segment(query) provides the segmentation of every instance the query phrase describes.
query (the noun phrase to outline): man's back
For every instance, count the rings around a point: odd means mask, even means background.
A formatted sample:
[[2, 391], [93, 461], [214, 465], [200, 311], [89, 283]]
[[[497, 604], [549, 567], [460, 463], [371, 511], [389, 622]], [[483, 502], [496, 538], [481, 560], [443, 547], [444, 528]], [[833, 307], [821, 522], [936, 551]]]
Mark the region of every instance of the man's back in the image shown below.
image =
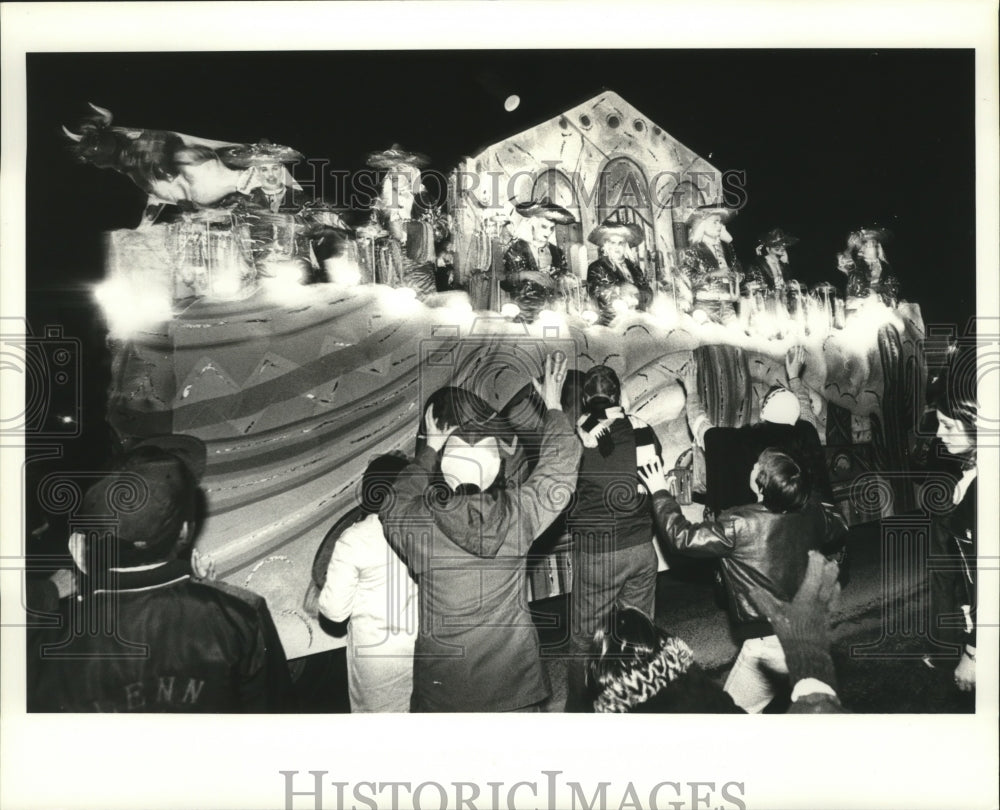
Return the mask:
[[[120, 572], [115, 591], [97, 591], [81, 600], [63, 602], [63, 628], [43, 632], [29, 651], [28, 707], [29, 711], [112, 712], [266, 712], [287, 709], [290, 686], [284, 652], [263, 598], [239, 588], [194, 580], [187, 562], [175, 561], [151, 569]], [[86, 615], [106, 617], [98, 632], [71, 633], [74, 620]]]

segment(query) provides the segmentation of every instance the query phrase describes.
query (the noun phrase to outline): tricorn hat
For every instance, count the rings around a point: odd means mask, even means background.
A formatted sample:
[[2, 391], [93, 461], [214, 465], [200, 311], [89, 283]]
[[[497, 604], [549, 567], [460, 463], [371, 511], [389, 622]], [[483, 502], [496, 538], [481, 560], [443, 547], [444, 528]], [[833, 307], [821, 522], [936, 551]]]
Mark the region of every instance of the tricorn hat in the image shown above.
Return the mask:
[[785, 247], [793, 245], [800, 241], [798, 238], [786, 232], [779, 226], [768, 231], [759, 238], [760, 244], [768, 248]]
[[633, 223], [626, 223], [607, 221], [593, 229], [588, 237], [588, 241], [599, 246], [604, 244], [608, 239], [616, 237], [623, 239], [627, 244], [634, 247], [642, 242], [644, 236], [640, 227]]
[[547, 196], [540, 199], [515, 204], [515, 211], [523, 217], [528, 218], [538, 217], [547, 219], [559, 224], [571, 224], [577, 221], [570, 211], [554, 203]]
[[263, 139], [255, 144], [247, 144], [225, 148], [220, 152], [223, 162], [229, 165], [242, 168], [260, 165], [278, 163], [284, 164], [297, 162], [303, 159], [303, 155], [290, 147], [272, 143], [267, 139]]
[[406, 165], [421, 169], [430, 164], [430, 158], [422, 153], [414, 152], [404, 149], [399, 143], [394, 143], [392, 147], [385, 150], [369, 153], [366, 160], [368, 166], [378, 169], [390, 169], [402, 165]]
[[692, 225], [715, 214], [721, 216], [723, 221], [727, 221], [737, 214], [737, 210], [718, 204], [708, 204], [699, 206], [691, 211], [688, 218], [688, 224]]

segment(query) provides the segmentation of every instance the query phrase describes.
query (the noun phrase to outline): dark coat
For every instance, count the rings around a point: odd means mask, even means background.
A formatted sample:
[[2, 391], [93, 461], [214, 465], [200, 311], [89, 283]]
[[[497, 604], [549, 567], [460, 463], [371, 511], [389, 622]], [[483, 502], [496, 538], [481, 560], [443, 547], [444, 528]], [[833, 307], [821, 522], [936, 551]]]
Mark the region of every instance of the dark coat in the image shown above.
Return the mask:
[[[558, 283], [549, 288], [530, 280], [521, 280], [517, 278], [518, 274], [525, 271], [539, 271], [533, 247], [526, 240], [518, 239], [513, 241], [504, 254], [504, 279], [501, 283], [501, 287], [513, 296], [513, 300], [520, 308], [525, 320], [533, 321], [539, 311], [551, 305], [560, 295]], [[565, 254], [558, 246], [550, 244], [548, 248], [551, 253], [552, 263], [548, 271], [553, 280], [558, 280], [570, 274]]]
[[[753, 262], [748, 268], [742, 283], [742, 288], [744, 295], [748, 292], [747, 288], [749, 284], [756, 283], [761, 289], [772, 291], [776, 289], [776, 280], [772, 268], [765, 258], [761, 257], [758, 261]], [[787, 273], [785, 268], [782, 269], [784, 286], [794, 277], [791, 274]]]
[[872, 293], [878, 295], [884, 303], [889, 304], [898, 300], [899, 289], [900, 285], [897, 278], [892, 274], [890, 265], [886, 262], [881, 262], [881, 272], [879, 280], [873, 283], [871, 277], [872, 273], [869, 265], [864, 259], [856, 257], [854, 261], [855, 268], [848, 277], [846, 293], [848, 297], [865, 297]]
[[735, 507], [722, 513], [719, 520], [694, 524], [685, 518], [673, 496], [662, 489], [653, 495], [653, 505], [657, 534], [668, 551], [694, 557], [720, 559], [722, 573], [729, 599], [730, 617], [738, 640], [772, 635], [774, 631], [751, 597], [752, 586], [760, 586], [782, 601], [790, 601], [799, 589], [805, 574], [809, 550], [817, 550], [826, 553], [842, 544], [847, 528], [842, 518], [831, 508], [811, 499], [800, 511], [781, 514], [771, 512], [761, 503]]
[[593, 298], [600, 311], [602, 325], [610, 322], [614, 316], [613, 302], [621, 296], [622, 285], [629, 284], [638, 288], [639, 300], [638, 309], [644, 312], [652, 301], [653, 295], [652, 286], [639, 267], [627, 258], [623, 259], [624, 272], [613, 264], [607, 257], [603, 256], [588, 266], [587, 287], [589, 295]]
[[[118, 572], [115, 590], [95, 589], [81, 599], [62, 600], [62, 632], [44, 631], [33, 640], [35, 644], [56, 643], [46, 655], [29, 652], [28, 705], [29, 711], [98, 712], [258, 713], [290, 710], [291, 684], [283, 649], [264, 599], [256, 594], [228, 585], [194, 579], [188, 562], [176, 560], [152, 569]], [[106, 612], [115, 622], [106, 632], [66, 633], [74, 620], [86, 615], [102, 615]]]

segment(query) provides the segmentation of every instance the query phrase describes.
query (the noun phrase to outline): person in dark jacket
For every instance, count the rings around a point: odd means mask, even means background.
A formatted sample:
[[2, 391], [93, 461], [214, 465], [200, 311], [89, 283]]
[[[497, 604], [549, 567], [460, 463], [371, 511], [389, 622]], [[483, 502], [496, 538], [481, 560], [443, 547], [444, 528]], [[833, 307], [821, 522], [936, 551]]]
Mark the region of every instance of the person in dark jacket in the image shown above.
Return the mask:
[[706, 317], [723, 324], [728, 323], [736, 317], [734, 305], [739, 280], [743, 271], [732, 244], [732, 237], [724, 224], [735, 215], [735, 211], [719, 205], [704, 205], [694, 209], [689, 218], [689, 246], [680, 253], [680, 275], [687, 288], [684, 308], [694, 313], [703, 312]]
[[555, 224], [573, 224], [576, 218], [566, 209], [546, 199], [516, 204], [515, 211], [528, 221], [531, 240], [521, 238], [513, 240], [504, 255], [504, 279], [500, 286], [509, 293], [520, 310], [519, 319], [529, 323], [534, 321], [542, 309], [555, 307], [561, 302], [565, 305], [568, 291], [579, 287], [579, 279], [570, 271], [564, 251], [552, 241]]
[[576, 498], [566, 521], [572, 538], [571, 648], [576, 657], [567, 663], [568, 684], [566, 711], [584, 711], [589, 704], [585, 686], [585, 658], [595, 632], [605, 626], [615, 604], [634, 606], [652, 615], [656, 592], [657, 558], [653, 542], [654, 529], [649, 506], [649, 495], [639, 478], [639, 468], [657, 458], [662, 447], [654, 431], [642, 421], [626, 412], [622, 406], [621, 384], [613, 369], [600, 364], [588, 370], [583, 381], [583, 412], [576, 427], [583, 445]]
[[808, 474], [798, 462], [779, 450], [769, 448], [762, 452], [750, 475], [751, 487], [759, 499], [757, 503], [725, 510], [716, 521], [693, 524], [685, 518], [669, 489], [659, 460], [640, 469], [639, 475], [653, 496], [653, 511], [657, 531], [668, 552], [720, 560], [734, 634], [743, 646], [724, 688], [739, 706], [751, 713], [761, 712], [775, 695], [775, 676], [788, 674], [785, 654], [772, 626], [754, 598], [754, 588], [759, 586], [779, 600], [789, 600], [802, 584], [811, 549], [825, 553], [839, 544], [847, 526], [838, 514], [812, 497]]
[[587, 291], [599, 309], [599, 324], [609, 325], [619, 311], [633, 309], [645, 311], [653, 300], [652, 285], [635, 261], [626, 254], [642, 242], [643, 236], [641, 229], [635, 224], [608, 221], [599, 226], [589, 235], [588, 240], [599, 247], [601, 256], [589, 265], [587, 275]]
[[848, 244], [853, 260], [853, 268], [848, 277], [846, 295], [850, 298], [876, 297], [888, 306], [893, 306], [898, 302], [900, 284], [887, 260], [884, 245], [893, 238], [891, 231], [877, 226], [859, 229], [848, 236]]
[[125, 454], [110, 474], [97, 481], [84, 496], [80, 513], [103, 522], [100, 528], [71, 534], [68, 548], [81, 574], [78, 596], [62, 602], [61, 631], [47, 630], [29, 646], [27, 704], [30, 712], [271, 712], [289, 709], [290, 681], [285, 655], [264, 599], [243, 589], [196, 578], [186, 551], [194, 539], [199, 491], [194, 473], [181, 456], [157, 446], [140, 446]]
[[748, 268], [743, 281], [743, 293], [747, 293], [750, 285], [755, 285], [756, 289], [771, 292], [783, 292], [786, 285], [793, 278], [789, 270], [788, 247], [798, 243], [798, 238], [786, 233], [781, 227], [772, 229], [760, 237], [756, 250], [757, 258]]
[[933, 626], [932, 635], [942, 641], [961, 644], [961, 653], [954, 671], [954, 682], [961, 691], [972, 691], [976, 685], [976, 628], [975, 617], [977, 597], [977, 479], [976, 447], [978, 404], [975, 398], [946, 386], [934, 403], [938, 424], [937, 435], [948, 452], [960, 462], [960, 473], [953, 490], [950, 508], [934, 516], [931, 535], [932, 553], [940, 560], [953, 561], [952, 565], [935, 565], [929, 576], [931, 592]]

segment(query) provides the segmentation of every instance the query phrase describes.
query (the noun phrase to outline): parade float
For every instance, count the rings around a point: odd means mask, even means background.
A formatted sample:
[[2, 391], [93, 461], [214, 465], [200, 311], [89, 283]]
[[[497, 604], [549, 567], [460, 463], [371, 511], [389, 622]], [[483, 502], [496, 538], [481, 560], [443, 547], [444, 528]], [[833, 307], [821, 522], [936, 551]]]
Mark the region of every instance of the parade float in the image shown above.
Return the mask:
[[[844, 313], [831, 289], [793, 291], [778, 312], [762, 301], [739, 301], [741, 317], [724, 325], [685, 312], [670, 281], [687, 211], [723, 195], [720, 173], [613, 93], [605, 93], [464, 162], [453, 175], [449, 199], [456, 279], [469, 290], [418, 296], [410, 287], [379, 284], [370, 267], [376, 233], [357, 232], [348, 249], [326, 260], [326, 283], [306, 283], [317, 256], [295, 246], [309, 219], [276, 211], [250, 214], [212, 203], [189, 206], [171, 223], [147, 219], [139, 228], [107, 234], [107, 277], [96, 293], [108, 326], [113, 368], [107, 418], [122, 442], [165, 433], [191, 434], [205, 441], [207, 518], [197, 545], [221, 578], [265, 595], [290, 659], [342, 644], [319, 627], [311, 595], [313, 558], [328, 529], [355, 503], [361, 474], [373, 456], [394, 451], [412, 453], [422, 402], [444, 384], [472, 388], [500, 411], [540, 370], [547, 351], [563, 350], [577, 370], [607, 363], [621, 376], [632, 411], [657, 430], [667, 466], [697, 467], [684, 410], [683, 370], [701, 347], [732, 347], [726, 367], [698, 369], [702, 396], [715, 425], [736, 426], [754, 421], [763, 392], [786, 377], [783, 358], [790, 346], [803, 345], [807, 353], [804, 377], [827, 450], [836, 492], [855, 520], [906, 508], [910, 494], [887, 473], [892, 498], [851, 495], [851, 485], [868, 470], [907, 470], [908, 434], [921, 407], [923, 322], [915, 304], [860, 300]], [[572, 210], [579, 224], [556, 233], [581, 278], [594, 255], [583, 236], [597, 223], [615, 219], [640, 225], [645, 238], [637, 253], [646, 273], [662, 282], [648, 312], [624, 311], [607, 327], [594, 322], [584, 301], [525, 324], [487, 290], [507, 240], [518, 225], [509, 200], [536, 197], [542, 188]], [[556, 544], [530, 560], [531, 599], [554, 596], [572, 587], [565, 545]], [[670, 206], [627, 193], [638, 175], [647, 181], [660, 174]], [[223, 166], [239, 173], [218, 187], [254, 187], [246, 166]], [[174, 189], [159, 190], [147, 186], [152, 202], [175, 203]], [[182, 195], [198, 188], [199, 177], [188, 171]], [[578, 181], [603, 193], [580, 196]], [[204, 141], [200, 149], [223, 150], [232, 146]], [[195, 165], [218, 173], [214, 157]], [[698, 504], [685, 504], [692, 517], [701, 514]], [[501, 196], [483, 194], [498, 182]]]

